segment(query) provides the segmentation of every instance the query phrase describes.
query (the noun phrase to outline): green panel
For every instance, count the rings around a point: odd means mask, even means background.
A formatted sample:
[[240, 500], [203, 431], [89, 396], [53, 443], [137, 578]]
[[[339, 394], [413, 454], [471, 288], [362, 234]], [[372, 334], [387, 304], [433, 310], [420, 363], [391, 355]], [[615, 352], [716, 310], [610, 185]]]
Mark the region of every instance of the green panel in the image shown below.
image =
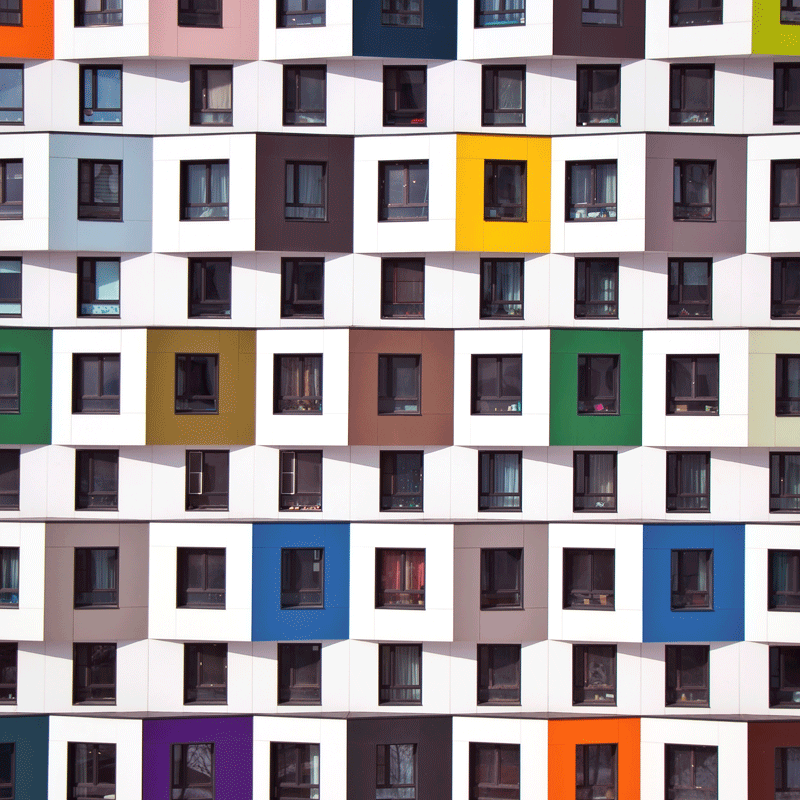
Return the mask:
[[0, 718], [0, 742], [7, 743], [12, 741], [15, 745], [14, 763], [15, 779], [15, 787], [14, 800], [45, 800], [47, 796], [48, 763], [49, 759], [49, 718], [45, 716], [9, 717]]
[[789, 55], [800, 55], [800, 25], [786, 24], [780, 24], [780, 0], [753, 0], [753, 21], [752, 50], [754, 54]]
[[[578, 330], [551, 330], [550, 418], [550, 445], [574, 446], [640, 446], [642, 442], [642, 331]], [[577, 411], [577, 374], [578, 354], [620, 354], [620, 414], [613, 416], [578, 416]]]
[[52, 331], [48, 329], [10, 329], [0, 329], [0, 352], [14, 352], [20, 354], [20, 412], [16, 414], [0, 413], [0, 444], [49, 444], [51, 439], [52, 357]]

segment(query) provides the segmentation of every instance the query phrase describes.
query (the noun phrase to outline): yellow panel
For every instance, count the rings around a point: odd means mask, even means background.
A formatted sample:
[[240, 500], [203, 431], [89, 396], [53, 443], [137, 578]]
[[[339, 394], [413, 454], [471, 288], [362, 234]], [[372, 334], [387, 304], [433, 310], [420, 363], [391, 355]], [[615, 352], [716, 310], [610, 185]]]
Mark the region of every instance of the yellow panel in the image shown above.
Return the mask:
[[[551, 142], [549, 138], [505, 135], [457, 135], [456, 250], [478, 252], [547, 253], [550, 247], [550, 182]], [[522, 222], [502, 220], [484, 220], [484, 164], [485, 160], [505, 160], [526, 161], [526, 220]]]

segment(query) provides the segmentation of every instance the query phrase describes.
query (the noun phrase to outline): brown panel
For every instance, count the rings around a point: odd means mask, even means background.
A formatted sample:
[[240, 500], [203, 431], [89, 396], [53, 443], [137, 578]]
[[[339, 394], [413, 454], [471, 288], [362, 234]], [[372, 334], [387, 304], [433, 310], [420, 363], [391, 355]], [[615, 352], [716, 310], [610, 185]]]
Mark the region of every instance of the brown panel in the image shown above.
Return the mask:
[[[72, 548], [51, 547], [46, 543], [45, 556], [44, 636], [45, 641], [68, 641], [72, 640], [73, 622], [74, 557]], [[47, 525], [46, 540], [49, 540], [49, 531], [52, 526]]]
[[[394, 446], [453, 445], [453, 362], [454, 334], [450, 331], [350, 330], [349, 445]], [[421, 414], [413, 416], [378, 415], [378, 355], [388, 353], [421, 355]]]
[[553, 55], [561, 55], [643, 59], [645, 55], [645, 0], [623, 0], [622, 25], [618, 27], [610, 26], [583, 25], [581, 21], [582, 0], [553, 0], [554, 7], [553, 24]]
[[775, 747], [800, 747], [800, 720], [791, 722], [748, 722], [748, 800], [775, 800]]
[[[353, 187], [354, 139], [350, 137], [256, 134], [256, 250], [274, 251], [325, 252], [352, 253], [353, 229]], [[284, 215], [285, 183], [285, 165], [287, 161], [327, 162], [327, 220], [323, 221], [286, 220]]]

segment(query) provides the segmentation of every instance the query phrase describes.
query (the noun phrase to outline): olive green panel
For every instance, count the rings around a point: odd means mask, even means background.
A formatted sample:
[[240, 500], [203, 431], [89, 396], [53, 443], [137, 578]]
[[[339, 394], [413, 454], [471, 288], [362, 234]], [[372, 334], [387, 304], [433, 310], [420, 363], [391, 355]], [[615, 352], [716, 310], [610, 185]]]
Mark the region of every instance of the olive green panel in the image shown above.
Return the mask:
[[0, 352], [20, 353], [20, 413], [0, 413], [0, 444], [49, 444], [51, 439], [52, 385], [52, 331], [48, 329], [30, 329], [8, 328], [0, 330]]
[[[255, 438], [255, 383], [256, 347], [255, 330], [240, 330], [157, 329], [147, 331], [147, 370], [146, 443], [164, 445], [252, 445]], [[219, 410], [217, 414], [175, 414], [175, 360], [178, 353], [219, 354]]]
[[780, 24], [780, 0], [753, 0], [752, 50], [753, 54], [787, 55], [800, 55], [800, 25]]
[[[551, 330], [550, 414], [550, 444], [570, 446], [640, 446], [642, 442], [642, 331], [578, 330]], [[577, 415], [577, 375], [579, 354], [620, 354], [620, 415], [606, 416]]]

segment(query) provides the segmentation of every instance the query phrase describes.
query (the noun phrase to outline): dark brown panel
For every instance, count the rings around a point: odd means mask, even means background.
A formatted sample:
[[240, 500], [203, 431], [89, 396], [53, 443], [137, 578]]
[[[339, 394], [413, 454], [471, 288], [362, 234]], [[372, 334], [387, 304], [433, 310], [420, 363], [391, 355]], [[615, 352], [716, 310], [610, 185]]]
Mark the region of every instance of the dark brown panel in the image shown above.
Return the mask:
[[581, 21], [582, 15], [582, 0], [553, 0], [554, 7], [553, 24], [553, 54], [586, 57], [626, 58], [643, 59], [645, 55], [645, 0], [623, 0], [622, 17], [622, 26], [583, 25]]
[[775, 800], [775, 747], [800, 747], [800, 721], [792, 722], [748, 722], [748, 800]]
[[[256, 139], [256, 223], [255, 246], [257, 250], [297, 252], [352, 252], [353, 226], [353, 183], [354, 141], [352, 137], [257, 134]], [[327, 217], [325, 221], [285, 220], [285, 165], [287, 161], [314, 162], [326, 162], [327, 194]]]
[[[349, 445], [392, 446], [453, 445], [453, 364], [454, 336], [452, 331], [350, 330]], [[419, 354], [421, 358], [421, 414], [412, 416], [378, 415], [378, 355], [391, 353], [406, 354]]]

